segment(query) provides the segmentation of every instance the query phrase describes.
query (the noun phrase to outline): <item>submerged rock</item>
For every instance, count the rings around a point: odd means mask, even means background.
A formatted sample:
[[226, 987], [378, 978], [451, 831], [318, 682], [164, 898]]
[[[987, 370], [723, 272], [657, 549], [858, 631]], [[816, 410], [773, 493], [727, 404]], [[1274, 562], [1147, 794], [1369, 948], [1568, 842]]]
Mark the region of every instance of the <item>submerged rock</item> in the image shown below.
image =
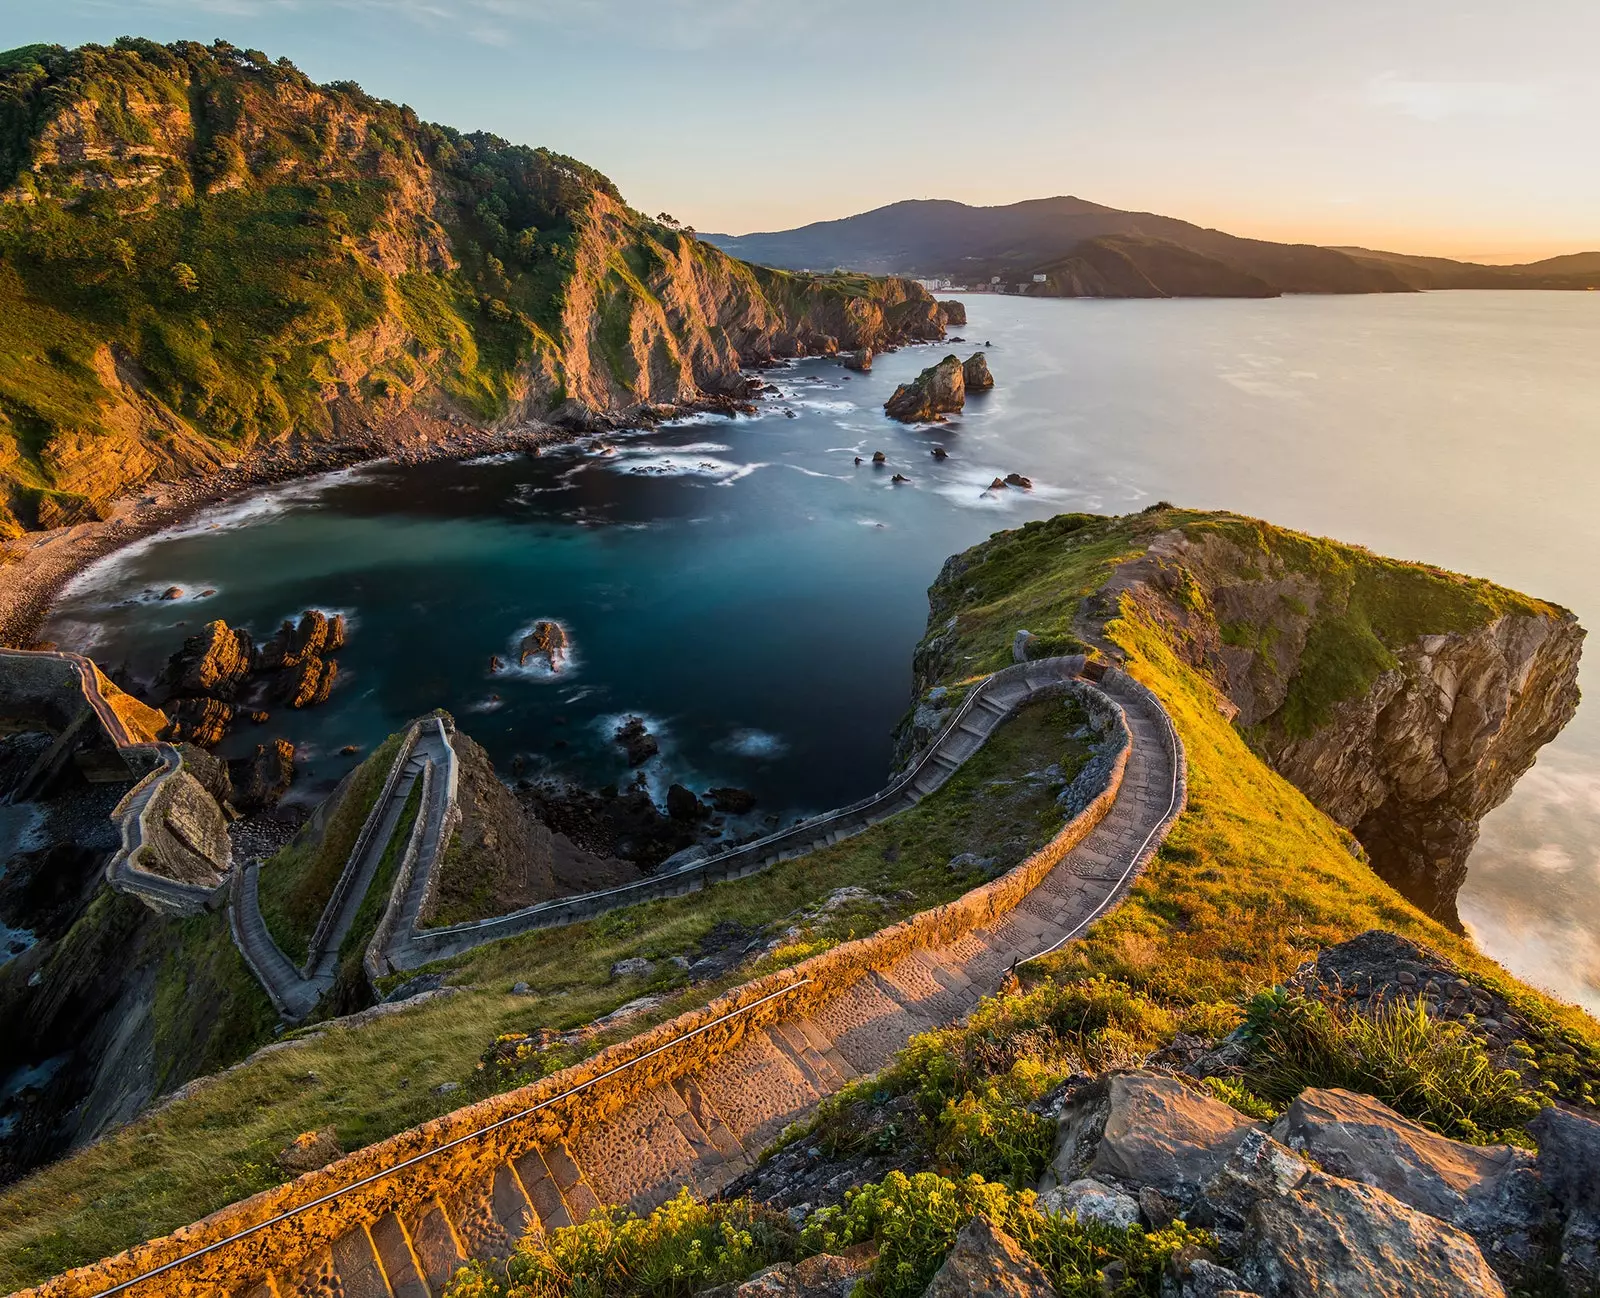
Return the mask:
[[912, 383], [900, 385], [885, 403], [885, 411], [892, 418], [905, 422], [920, 422], [942, 419], [944, 414], [960, 411], [964, 407], [965, 387], [962, 362], [952, 354], [935, 365], [924, 370]]
[[886, 463], [886, 455], [882, 450], [873, 452], [872, 459], [873, 465], [882, 465]]
[[755, 794], [743, 789], [723, 786], [709, 789], [706, 795], [715, 810], [720, 813], [737, 815], [747, 813], [755, 808], [757, 801]]
[[613, 738], [623, 749], [630, 767], [641, 765], [659, 753], [659, 744], [655, 736], [649, 733], [642, 718], [630, 715], [616, 729]]

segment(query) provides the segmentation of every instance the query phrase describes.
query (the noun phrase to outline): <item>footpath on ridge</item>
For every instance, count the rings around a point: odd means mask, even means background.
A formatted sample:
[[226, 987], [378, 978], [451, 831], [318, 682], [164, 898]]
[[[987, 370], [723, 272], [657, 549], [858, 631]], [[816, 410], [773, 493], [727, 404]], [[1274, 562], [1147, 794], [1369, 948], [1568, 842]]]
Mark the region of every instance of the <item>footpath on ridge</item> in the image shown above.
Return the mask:
[[89, 1298], [112, 1291], [140, 1295], [228, 1294], [264, 1298], [333, 1294], [436, 1298], [464, 1260], [506, 1257], [524, 1235], [582, 1220], [603, 1203], [649, 1209], [685, 1186], [710, 1196], [755, 1164], [764, 1146], [850, 1079], [876, 1072], [917, 1033], [960, 1021], [1021, 962], [1060, 947], [1123, 895], [1181, 812], [1186, 796], [1182, 747], [1160, 703], [1142, 685], [1113, 669], [1097, 684], [1064, 685], [1046, 664], [1034, 664], [1060, 688], [1091, 690], [1118, 713], [1128, 740], [1103, 793], [1028, 862], [961, 899], [753, 982], [542, 1082], [476, 1104], [381, 1142], [167, 1236], [30, 1290], [40, 1298]]
[[446, 844], [455, 802], [455, 756], [441, 717], [431, 717], [413, 725], [366, 820], [312, 938], [306, 963], [298, 969], [272, 938], [259, 907], [259, 866], [255, 861], [235, 873], [229, 901], [229, 919], [235, 943], [281, 1015], [292, 1023], [304, 1019], [333, 985], [338, 971], [341, 947], [397, 831], [413, 787], [420, 781], [423, 786], [422, 803], [407, 847], [427, 865], [416, 873], [430, 877]]

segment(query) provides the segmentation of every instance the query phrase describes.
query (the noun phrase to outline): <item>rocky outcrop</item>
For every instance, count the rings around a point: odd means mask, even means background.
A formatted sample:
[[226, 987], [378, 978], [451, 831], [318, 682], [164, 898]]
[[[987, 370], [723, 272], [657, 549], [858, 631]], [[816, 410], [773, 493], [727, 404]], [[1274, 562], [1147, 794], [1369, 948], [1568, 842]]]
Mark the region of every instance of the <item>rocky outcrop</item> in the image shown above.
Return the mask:
[[965, 386], [962, 362], [952, 355], [925, 370], [909, 384], [900, 384], [885, 403], [885, 411], [890, 417], [903, 422], [924, 422], [941, 420], [945, 414], [962, 411], [965, 400]]
[[1212, 1233], [1226, 1259], [1190, 1253], [1168, 1265], [1176, 1294], [1242, 1290], [1276, 1298], [1389, 1293], [1502, 1295], [1502, 1276], [1523, 1276], [1538, 1259], [1538, 1240], [1580, 1214], [1565, 1206], [1552, 1218], [1549, 1205], [1565, 1201], [1560, 1169], [1575, 1163], [1569, 1146], [1554, 1139], [1549, 1173], [1541, 1177], [1533, 1155], [1506, 1147], [1477, 1147], [1446, 1139], [1394, 1113], [1371, 1097], [1337, 1090], [1305, 1090], [1271, 1131], [1173, 1076], [1135, 1071], [1070, 1083], [1061, 1101], [1056, 1153], [1042, 1186], [1039, 1208], [1118, 1226], [1140, 1219], [1150, 1229], [1162, 1228], [1177, 1216]]
[[294, 778], [294, 747], [286, 740], [278, 738], [264, 744], [257, 745], [253, 755], [239, 764], [239, 778], [236, 786], [235, 801], [241, 811], [256, 812], [267, 810], [277, 805], [289, 790]]
[[873, 351], [869, 348], [860, 348], [843, 354], [842, 363], [845, 368], [859, 372], [871, 372], [873, 360]]
[[525, 666], [533, 658], [543, 658], [551, 673], [559, 673], [566, 664], [570, 653], [570, 641], [565, 628], [557, 621], [543, 620], [535, 623], [531, 631], [519, 644], [519, 664]]
[[231, 700], [255, 667], [256, 650], [247, 630], [231, 628], [221, 619], [208, 623], [201, 632], [186, 639], [182, 647], [169, 661], [160, 681], [173, 695], [206, 695], [223, 700]]
[[985, 353], [980, 351], [974, 354], [963, 363], [962, 368], [964, 383], [967, 391], [984, 391], [994, 388], [994, 378], [988, 366]]
[[947, 327], [963, 327], [968, 323], [966, 308], [960, 300], [952, 299], [938, 302], [938, 307], [941, 318]]
[[630, 767], [636, 767], [651, 759], [659, 752], [659, 744], [655, 736], [649, 732], [642, 718], [630, 715], [615, 729], [613, 740], [622, 748]]
[[234, 721], [235, 711], [232, 705], [218, 699], [202, 696], [182, 698], [167, 703], [172, 721], [166, 737], [174, 742], [184, 741], [205, 747], [215, 746], [225, 738]]
[[1128, 598], [1171, 631], [1175, 648], [1214, 680], [1254, 746], [1321, 809], [1355, 833], [1378, 872], [1423, 909], [1450, 922], [1482, 816], [1505, 800], [1537, 754], [1570, 720], [1578, 704], [1577, 672], [1584, 631], [1565, 609], [1489, 585], [1238, 519], [1157, 534], [1143, 554], [1119, 567], [1081, 618], [1089, 631]]
[[1016, 1240], [981, 1215], [968, 1222], [958, 1234], [943, 1264], [925, 1291], [924, 1298], [1055, 1298], [1055, 1291], [1043, 1269], [1024, 1252]]

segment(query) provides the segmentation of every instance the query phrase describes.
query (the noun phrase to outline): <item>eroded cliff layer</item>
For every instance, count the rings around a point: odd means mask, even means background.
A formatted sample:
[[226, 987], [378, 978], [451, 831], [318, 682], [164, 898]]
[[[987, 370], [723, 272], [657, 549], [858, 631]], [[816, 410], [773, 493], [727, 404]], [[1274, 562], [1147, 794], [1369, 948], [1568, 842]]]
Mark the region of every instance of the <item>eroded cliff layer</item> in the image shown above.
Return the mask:
[[1159, 627], [1174, 653], [1213, 682], [1218, 701], [1257, 751], [1362, 843], [1376, 871], [1429, 914], [1455, 923], [1455, 901], [1482, 816], [1508, 798], [1514, 784], [1573, 715], [1579, 702], [1577, 675], [1584, 632], [1568, 610], [1488, 583], [1229, 515], [1189, 513], [1163, 506], [1118, 520], [1071, 514], [1003, 534], [950, 560], [933, 588], [930, 633], [917, 654], [920, 706], [907, 732], [909, 742], [940, 715], [925, 692], [960, 669], [984, 666], [991, 640], [1011, 651], [1017, 629], [1033, 631], [1032, 655], [1085, 644], [1119, 655], [1113, 620], [1134, 614]]
[[585, 427], [639, 414], [644, 407], [742, 397], [740, 365], [771, 357], [943, 337], [938, 305], [914, 282], [759, 270], [732, 259], [676, 224], [631, 211], [606, 176], [569, 157], [421, 122], [411, 109], [372, 98], [349, 81], [318, 87], [288, 62], [221, 43], [161, 45], [128, 37], [109, 47], [32, 46], [0, 54], [0, 534], [98, 516], [106, 500], [143, 481], [203, 473], [269, 443], [426, 438], [450, 423], [498, 424], [553, 417]]

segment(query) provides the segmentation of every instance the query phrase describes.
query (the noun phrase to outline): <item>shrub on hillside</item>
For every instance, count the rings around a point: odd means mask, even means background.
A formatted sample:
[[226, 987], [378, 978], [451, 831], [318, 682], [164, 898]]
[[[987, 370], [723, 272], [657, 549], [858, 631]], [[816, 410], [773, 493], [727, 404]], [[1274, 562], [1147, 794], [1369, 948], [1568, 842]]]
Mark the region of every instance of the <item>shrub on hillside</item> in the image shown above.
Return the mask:
[[1497, 1068], [1481, 1041], [1460, 1025], [1432, 1017], [1421, 1001], [1398, 1001], [1382, 1005], [1372, 1014], [1357, 1013], [1281, 989], [1260, 993], [1251, 1003], [1243, 1031], [1252, 1055], [1245, 1077], [1251, 1090], [1268, 1099], [1287, 1102], [1307, 1087], [1340, 1087], [1371, 1094], [1399, 1112], [1456, 1139], [1477, 1143], [1528, 1140], [1520, 1130], [1545, 1102], [1515, 1070]]

